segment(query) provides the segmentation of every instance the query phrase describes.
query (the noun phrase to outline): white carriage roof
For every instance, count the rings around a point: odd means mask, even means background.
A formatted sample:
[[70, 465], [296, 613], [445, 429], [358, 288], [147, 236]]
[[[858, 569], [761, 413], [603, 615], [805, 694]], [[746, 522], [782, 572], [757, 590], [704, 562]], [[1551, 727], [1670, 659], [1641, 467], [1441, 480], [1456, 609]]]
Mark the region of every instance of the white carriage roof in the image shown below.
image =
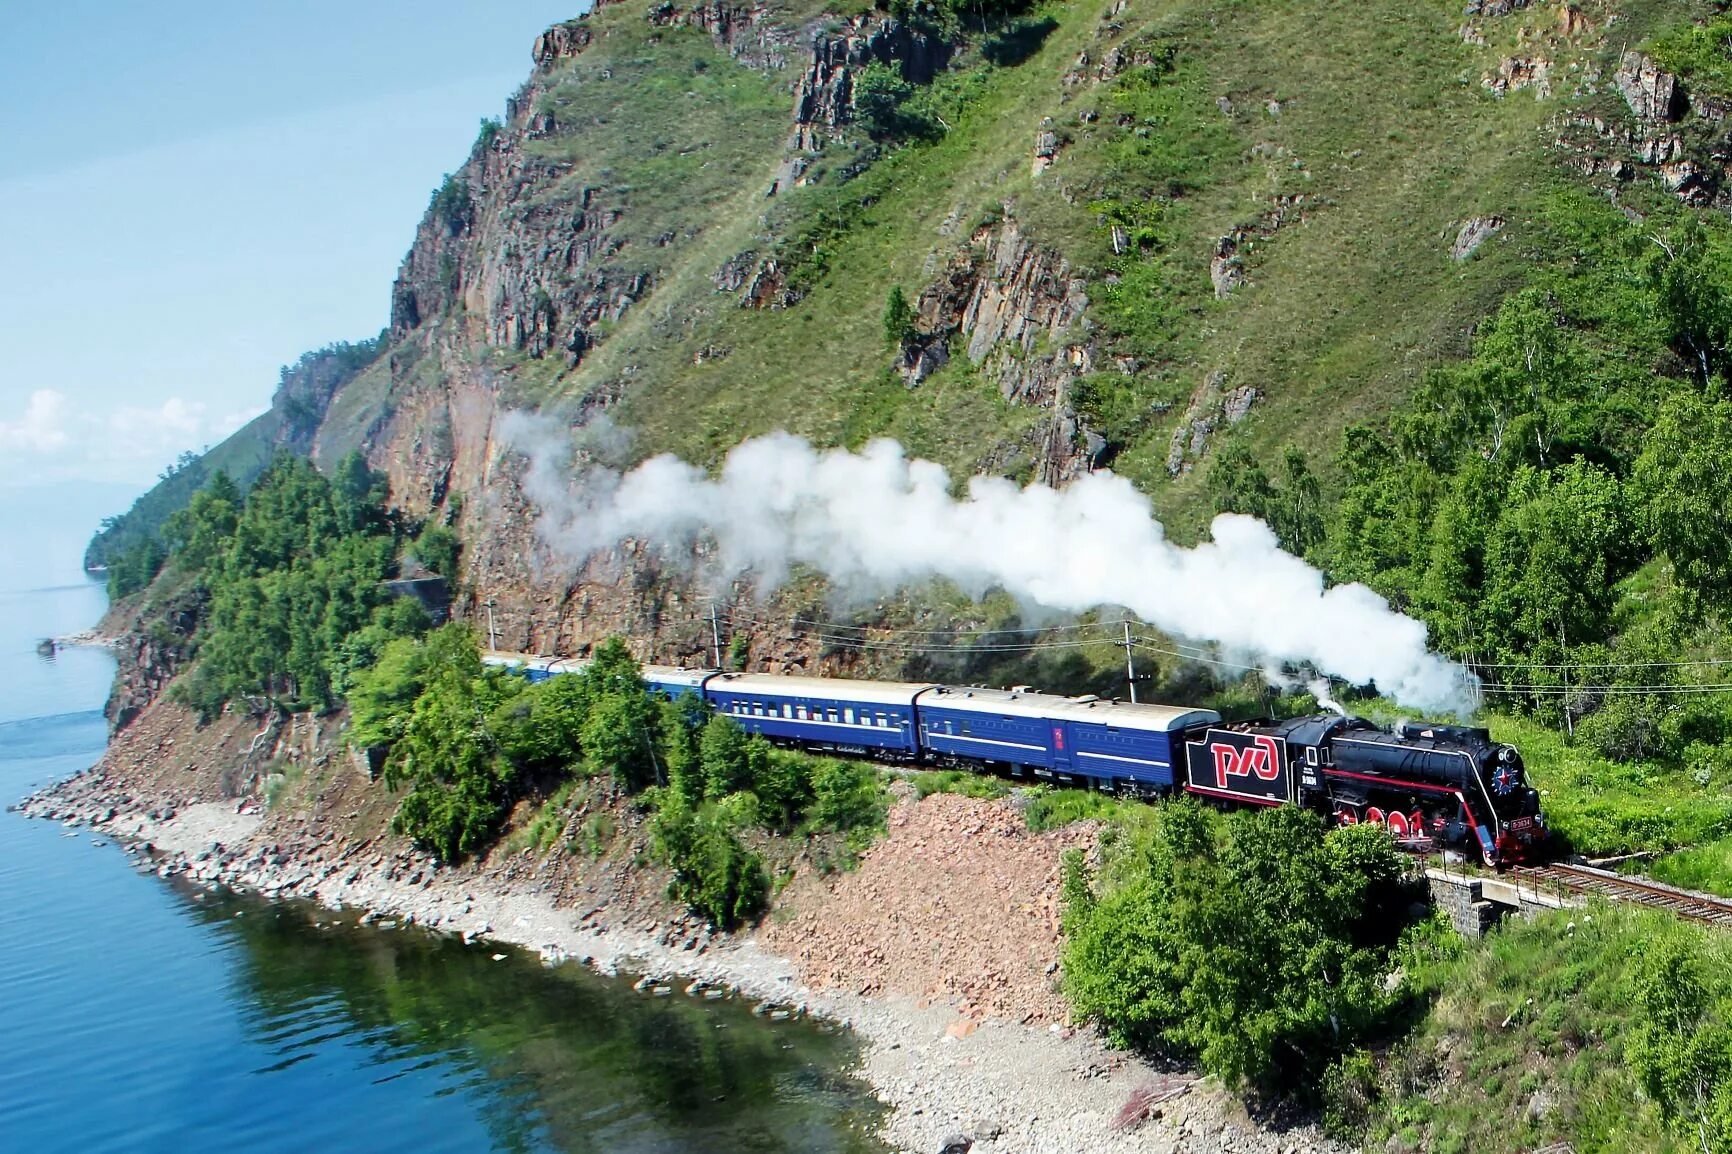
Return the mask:
[[883, 682], [836, 678], [726, 673], [714, 678], [706, 687], [712, 691], [768, 696], [816, 698], [839, 701], [908, 706], [922, 690], [933, 688], [930, 683]]
[[944, 687], [920, 698], [922, 708], [943, 708], [1021, 717], [1062, 719], [1103, 724], [1119, 728], [1169, 732], [1197, 725], [1220, 723], [1221, 717], [1215, 710], [1150, 704], [1134, 704], [1088, 696], [1074, 698], [1023, 690]]
[[523, 668], [554, 672], [578, 672], [588, 664], [586, 659], [566, 657], [552, 657], [504, 651], [483, 651], [481, 659], [483, 664], [513, 668]]
[[676, 684], [696, 689], [702, 687], [706, 678], [713, 676], [716, 671], [707, 669], [693, 669], [654, 665], [644, 665], [641, 670], [644, 680], [659, 684]]

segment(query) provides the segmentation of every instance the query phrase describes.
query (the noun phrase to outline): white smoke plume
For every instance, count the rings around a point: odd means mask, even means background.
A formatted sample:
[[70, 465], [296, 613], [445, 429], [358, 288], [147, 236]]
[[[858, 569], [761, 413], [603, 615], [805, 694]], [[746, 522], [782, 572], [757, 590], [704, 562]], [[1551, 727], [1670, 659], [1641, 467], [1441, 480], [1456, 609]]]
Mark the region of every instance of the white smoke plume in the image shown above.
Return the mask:
[[1306, 665], [1355, 685], [1375, 682], [1380, 691], [1427, 711], [1464, 712], [1472, 706], [1469, 674], [1427, 650], [1427, 629], [1360, 583], [1326, 588], [1321, 572], [1280, 549], [1270, 528], [1249, 516], [1221, 515], [1212, 522], [1210, 541], [1185, 549], [1168, 542], [1148, 500], [1125, 479], [1101, 470], [1058, 489], [980, 475], [955, 497], [947, 471], [933, 462], [909, 458], [895, 441], [877, 440], [859, 452], [820, 449], [783, 432], [746, 441], [731, 451], [717, 477], [668, 455], [650, 459], [627, 472], [594, 464], [572, 475], [566, 462], [541, 453], [548, 440], [525, 424], [517, 443], [532, 457], [525, 488], [541, 507], [540, 533], [556, 552], [578, 561], [633, 537], [678, 553], [709, 540], [724, 578], [751, 572], [763, 588], [774, 588], [795, 563], [810, 567], [844, 589], [884, 591], [943, 577], [974, 593], [996, 586], [1035, 606], [1071, 612], [1121, 605], [1163, 631], [1254, 655], [1269, 669]]

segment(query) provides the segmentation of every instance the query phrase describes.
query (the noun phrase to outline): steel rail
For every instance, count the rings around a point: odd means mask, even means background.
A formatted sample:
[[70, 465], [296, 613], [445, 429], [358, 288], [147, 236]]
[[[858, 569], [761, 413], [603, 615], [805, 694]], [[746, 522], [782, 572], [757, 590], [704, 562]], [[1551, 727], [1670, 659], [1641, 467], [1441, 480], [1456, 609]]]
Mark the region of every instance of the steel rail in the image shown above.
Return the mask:
[[1563, 863], [1537, 866], [1512, 866], [1505, 872], [1519, 879], [1556, 886], [1583, 893], [1664, 910], [1686, 919], [1732, 928], [1732, 901], [1712, 895], [1682, 889], [1643, 878], [1636, 878], [1589, 866]]

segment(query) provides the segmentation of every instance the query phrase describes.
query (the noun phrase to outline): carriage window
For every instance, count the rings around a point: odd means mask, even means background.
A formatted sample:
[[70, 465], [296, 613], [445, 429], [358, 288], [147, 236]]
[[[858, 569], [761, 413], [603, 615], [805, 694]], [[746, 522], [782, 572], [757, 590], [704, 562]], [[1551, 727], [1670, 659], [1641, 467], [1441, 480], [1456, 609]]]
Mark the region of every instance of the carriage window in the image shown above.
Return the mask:
[[781, 707], [781, 716], [784, 718], [788, 718], [792, 716], [792, 709], [790, 705], [784, 702]]
[[877, 715], [877, 725], [882, 728], [890, 728], [890, 723], [888, 716], [882, 712]]
[[851, 708], [845, 708], [843, 711], [843, 720], [847, 723], [852, 724], [855, 719], [854, 710]]
[[829, 722], [834, 723], [838, 721], [838, 715], [836, 709], [826, 709], [826, 718]]
[[808, 716], [808, 711], [806, 706], [802, 704], [795, 707], [795, 713], [797, 718], [801, 720], [807, 720]]
[[1314, 767], [1318, 765], [1318, 752], [1316, 746], [1306, 747], [1306, 764]]

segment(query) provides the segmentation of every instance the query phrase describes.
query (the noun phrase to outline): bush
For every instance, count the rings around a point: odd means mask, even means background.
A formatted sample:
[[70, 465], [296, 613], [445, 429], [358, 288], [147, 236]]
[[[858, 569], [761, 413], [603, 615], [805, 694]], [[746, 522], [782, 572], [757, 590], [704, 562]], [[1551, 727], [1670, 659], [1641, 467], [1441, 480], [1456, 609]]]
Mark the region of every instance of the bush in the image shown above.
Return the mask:
[[902, 126], [902, 107], [914, 93], [913, 86], [901, 76], [898, 69], [874, 60], [855, 76], [853, 92], [853, 110], [856, 118], [874, 138], [887, 138], [898, 134]]
[[1732, 1150], [1732, 982], [1696, 933], [1677, 932], [1650, 941], [1633, 996], [1640, 1015], [1630, 1043], [1631, 1066], [1649, 1097], [1660, 1106], [1669, 1124], [1702, 1151], [1721, 1154]]
[[1328, 831], [1318, 816], [1290, 807], [1219, 817], [1185, 799], [1160, 806], [1155, 820], [1135, 827], [1118, 845], [1101, 885], [1085, 900], [1080, 859], [1068, 863], [1064, 986], [1078, 1012], [1097, 1021], [1115, 1043], [1183, 1054], [1229, 1084], [1262, 1095], [1314, 1095], [1329, 1064], [1387, 1028], [1396, 1005], [1382, 983], [1405, 918], [1404, 862], [1385, 832], [1373, 825]]
[[886, 343], [895, 346], [900, 346], [912, 336], [914, 331], [914, 311], [900, 285], [893, 285], [888, 294], [882, 320]]
[[1357, 1142], [1362, 1139], [1371, 1121], [1373, 1109], [1379, 1098], [1378, 1073], [1375, 1062], [1368, 1052], [1360, 1050], [1344, 1055], [1329, 1067], [1325, 1075], [1322, 1092], [1324, 1103], [1323, 1121], [1326, 1132], [1338, 1139]]
[[753, 754], [750, 737], [734, 719], [723, 713], [711, 717], [703, 729], [699, 747], [704, 784], [703, 795], [711, 799], [717, 799], [738, 791], [751, 789], [753, 784]]
[[913, 775], [912, 780], [918, 798], [924, 798], [935, 793], [950, 793], [978, 799], [997, 799], [1007, 796], [1011, 790], [1001, 779], [990, 775], [959, 770], [921, 771]]
[[461, 545], [456, 532], [448, 526], [439, 524], [429, 524], [422, 531], [412, 546], [413, 555], [421, 564], [434, 573], [454, 581], [458, 574], [458, 563]]
[[1140, 803], [1125, 803], [1109, 795], [1082, 789], [1053, 789], [1042, 786], [1030, 790], [1030, 797], [1024, 809], [1024, 816], [1030, 830], [1036, 832], [1053, 830], [1078, 821], [1091, 820], [1111, 821], [1123, 816], [1127, 804], [1140, 806]]
[[839, 832], [875, 831], [883, 828], [888, 808], [888, 802], [878, 771], [867, 765], [835, 759], [819, 759], [813, 769], [811, 776], [813, 799], [807, 813], [809, 823], [816, 829]]
[[675, 871], [669, 893], [721, 929], [731, 929], [760, 915], [769, 897], [769, 880], [761, 856], [744, 846], [737, 834], [732, 820], [739, 815], [713, 803], [694, 810], [672, 791], [657, 791], [651, 802], [656, 808], [649, 827], [656, 856]]

